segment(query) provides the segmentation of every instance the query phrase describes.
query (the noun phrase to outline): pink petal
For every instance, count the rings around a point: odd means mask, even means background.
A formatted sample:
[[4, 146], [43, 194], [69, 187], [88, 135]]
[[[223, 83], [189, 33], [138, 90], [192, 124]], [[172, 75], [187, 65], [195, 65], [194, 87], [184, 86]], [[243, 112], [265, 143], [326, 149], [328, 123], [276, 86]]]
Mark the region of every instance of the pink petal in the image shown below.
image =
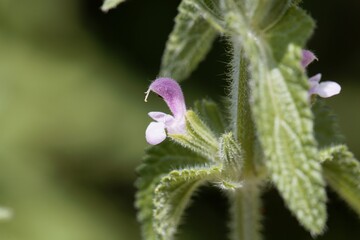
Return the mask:
[[150, 90], [161, 96], [169, 107], [175, 118], [183, 117], [186, 113], [186, 109], [184, 97], [181, 89], [179, 84], [174, 80], [169, 78], [159, 78], [154, 81], [151, 84], [147, 93], [148, 94]]
[[316, 59], [317, 61], [317, 58], [314, 53], [308, 50], [302, 50], [302, 57], [301, 64], [303, 68], [305, 68], [312, 62]]
[[341, 86], [337, 83], [332, 81], [326, 81], [320, 83], [316, 90], [316, 94], [317, 94], [321, 97], [326, 98], [339, 94], [341, 90]]
[[165, 124], [161, 122], [151, 122], [148, 126], [146, 130], [146, 140], [149, 144], [154, 145], [156, 145], [160, 143], [165, 140], [166, 136], [165, 128]]

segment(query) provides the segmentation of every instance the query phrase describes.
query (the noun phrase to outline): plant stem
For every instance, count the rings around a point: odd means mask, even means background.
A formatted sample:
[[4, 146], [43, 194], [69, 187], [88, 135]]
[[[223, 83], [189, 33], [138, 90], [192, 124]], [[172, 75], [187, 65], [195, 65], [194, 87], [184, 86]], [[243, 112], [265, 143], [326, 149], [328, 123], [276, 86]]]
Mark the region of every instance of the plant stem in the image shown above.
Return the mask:
[[252, 176], [256, 174], [256, 170], [254, 160], [254, 147], [255, 139], [254, 126], [251, 114], [249, 99], [249, 88], [248, 81], [249, 77], [248, 70], [248, 63], [241, 48], [240, 43], [235, 37], [233, 40], [233, 45], [232, 74], [233, 72], [231, 90], [231, 112], [232, 126], [235, 139], [240, 143], [243, 150], [244, 168], [243, 172], [246, 176], [248, 175]]
[[261, 217], [259, 213], [261, 203], [260, 198], [259, 186], [257, 182], [253, 181], [254, 182], [246, 182], [243, 187], [230, 194], [231, 207], [230, 212], [232, 220], [231, 225], [231, 229], [232, 231], [230, 236], [232, 240], [258, 240], [262, 238], [260, 233], [261, 227], [260, 223]]
[[243, 152], [244, 167], [240, 177], [243, 179], [243, 186], [230, 194], [232, 223], [231, 221], [231, 239], [236, 240], [256, 240], [261, 239], [260, 228], [260, 187], [258, 183], [256, 169], [254, 153], [255, 137], [254, 125], [252, 119], [249, 98], [249, 86], [248, 82], [249, 78], [248, 70], [248, 64], [242, 51], [239, 39], [234, 37], [232, 42], [233, 46], [233, 57], [232, 64], [233, 72], [231, 89], [232, 125], [233, 131], [235, 138], [241, 145]]

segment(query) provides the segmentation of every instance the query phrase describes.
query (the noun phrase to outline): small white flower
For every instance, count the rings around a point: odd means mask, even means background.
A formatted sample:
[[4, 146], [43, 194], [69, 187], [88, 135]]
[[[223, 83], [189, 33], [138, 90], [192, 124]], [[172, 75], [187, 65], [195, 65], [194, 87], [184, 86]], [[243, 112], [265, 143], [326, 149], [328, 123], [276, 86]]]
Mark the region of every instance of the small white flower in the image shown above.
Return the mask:
[[[332, 81], [328, 81], [320, 82], [321, 78], [321, 74], [316, 74], [316, 75], [310, 78], [309, 79], [310, 88], [309, 93], [309, 97], [316, 94], [323, 98], [326, 98], [339, 94], [341, 90], [341, 86], [337, 83]], [[303, 50], [302, 53], [302, 59], [301, 63], [303, 68], [306, 68], [309, 64], [315, 60], [317, 60], [316, 56], [311, 51], [307, 50]]]

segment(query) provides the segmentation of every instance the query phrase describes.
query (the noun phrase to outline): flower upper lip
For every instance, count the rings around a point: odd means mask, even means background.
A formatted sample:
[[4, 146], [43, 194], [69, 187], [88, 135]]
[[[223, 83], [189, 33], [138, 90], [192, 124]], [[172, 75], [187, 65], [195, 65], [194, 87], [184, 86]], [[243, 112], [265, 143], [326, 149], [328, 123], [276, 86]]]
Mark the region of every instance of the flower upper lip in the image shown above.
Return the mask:
[[302, 49], [302, 57], [301, 64], [303, 68], [305, 68], [311, 63], [315, 60], [319, 60], [318, 59], [313, 52], [304, 49], [303, 51]]

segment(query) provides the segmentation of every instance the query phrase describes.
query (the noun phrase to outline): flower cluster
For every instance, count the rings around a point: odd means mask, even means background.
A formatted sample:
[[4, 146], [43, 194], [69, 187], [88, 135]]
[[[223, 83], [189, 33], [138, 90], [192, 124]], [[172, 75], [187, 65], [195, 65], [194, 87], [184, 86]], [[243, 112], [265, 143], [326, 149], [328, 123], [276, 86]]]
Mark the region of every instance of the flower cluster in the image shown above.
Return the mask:
[[151, 83], [148, 90], [146, 92], [145, 103], [147, 100], [147, 98], [151, 91], [159, 95], [165, 101], [173, 115], [171, 115], [161, 112], [149, 112], [148, 114], [154, 121], [150, 123], [146, 130], [146, 139], [149, 144], [154, 145], [158, 144], [165, 140], [167, 134], [183, 134], [186, 132], [185, 127], [185, 120], [186, 108], [183, 94], [181, 88], [178, 83], [174, 80], [169, 78], [158, 78]]
[[[311, 97], [311, 95], [318, 95], [321, 97], [326, 98], [339, 94], [341, 90], [341, 86], [337, 83], [332, 81], [328, 81], [320, 82], [321, 78], [321, 74], [319, 73], [309, 79], [310, 88], [309, 93], [309, 97]], [[303, 68], [306, 68], [309, 64], [315, 60], [317, 60], [316, 56], [311, 51], [307, 50], [303, 50], [302, 55], [302, 59], [301, 63]]]
[[[145, 103], [151, 91], [162, 97], [168, 106], [172, 114], [172, 115], [161, 112], [149, 112], [148, 114], [154, 121], [149, 124], [145, 133], [147, 142], [152, 145], [155, 145], [160, 143], [166, 139], [167, 134], [186, 134], [185, 119], [186, 109], [184, 97], [180, 86], [175, 80], [168, 78], [158, 78], [152, 82], [146, 92]], [[320, 82], [321, 78], [321, 74], [317, 74], [309, 79], [310, 88], [309, 91], [309, 98], [313, 95], [318, 95], [324, 98], [330, 97], [337, 94], [342, 90], [338, 83], [331, 81]], [[309, 50], [303, 50], [301, 64], [304, 69], [312, 62], [316, 59], [317, 60], [316, 56]]]

